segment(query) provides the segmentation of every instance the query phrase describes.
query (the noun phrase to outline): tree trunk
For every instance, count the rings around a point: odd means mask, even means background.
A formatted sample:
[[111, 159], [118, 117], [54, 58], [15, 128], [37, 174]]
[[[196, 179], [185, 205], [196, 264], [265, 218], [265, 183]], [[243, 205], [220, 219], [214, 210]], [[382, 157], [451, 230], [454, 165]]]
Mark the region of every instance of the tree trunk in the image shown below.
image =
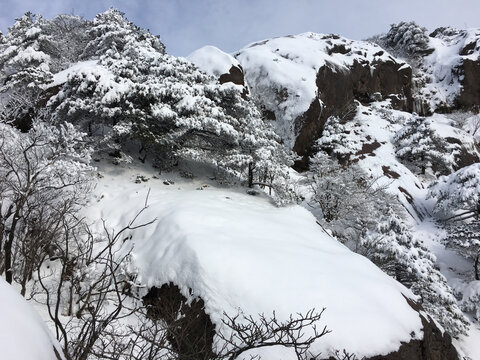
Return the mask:
[[5, 278], [8, 283], [11, 284], [13, 280], [12, 257], [12, 251], [13, 243], [15, 235], [15, 230], [18, 222], [19, 216], [19, 212], [18, 207], [14, 215], [9, 231], [7, 240], [4, 247], [5, 255]]
[[251, 188], [253, 187], [253, 177], [254, 179], [253, 173], [254, 167], [253, 163], [249, 163], [248, 168], [248, 187]]
[[5, 242], [4, 250], [5, 252], [5, 278], [8, 283], [11, 284], [13, 280], [12, 263], [12, 251], [13, 239], [10, 240], [10, 239]]
[[475, 276], [475, 280], [480, 280], [479, 267], [479, 262], [480, 254], [477, 254], [476, 258], [475, 259], [474, 266]]

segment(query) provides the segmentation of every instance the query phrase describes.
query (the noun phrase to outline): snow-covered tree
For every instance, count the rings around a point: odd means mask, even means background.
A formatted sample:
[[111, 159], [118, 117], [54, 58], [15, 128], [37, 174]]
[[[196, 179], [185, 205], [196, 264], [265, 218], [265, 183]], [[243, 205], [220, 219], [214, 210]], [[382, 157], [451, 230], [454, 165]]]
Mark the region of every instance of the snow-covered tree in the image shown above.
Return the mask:
[[454, 173], [448, 176], [442, 176], [432, 185], [428, 193], [428, 197], [435, 198], [436, 202], [434, 208], [434, 213], [437, 218], [446, 222], [447, 235], [444, 240], [447, 247], [454, 248], [461, 255], [472, 261], [475, 279], [480, 281], [480, 269], [479, 265], [480, 257], [480, 224], [479, 220], [480, 212], [480, 164], [477, 163], [461, 169]]
[[458, 221], [447, 224], [446, 227], [447, 233], [444, 239], [444, 242], [446, 246], [454, 249], [461, 255], [473, 262], [473, 276], [475, 280], [480, 280], [480, 222], [478, 218], [475, 219], [472, 219], [466, 222]]
[[82, 127], [92, 136], [99, 135], [101, 139], [106, 139], [110, 147], [121, 148], [122, 144], [133, 141], [139, 144], [142, 159], [148, 154], [155, 157], [156, 164], [164, 168], [180, 159], [186, 159], [204, 162], [247, 177], [251, 187], [255, 182], [272, 186], [274, 178], [279, 178], [286, 174], [286, 168], [292, 161], [292, 156], [285, 151], [274, 132], [265, 125], [252, 101], [242, 98], [242, 88], [230, 83], [221, 85], [213, 78], [200, 71], [188, 61], [165, 54], [163, 46], [157, 38], [136, 27], [125, 19], [122, 14], [114, 10], [110, 10], [95, 19], [91, 31], [97, 37], [86, 47], [92, 59], [98, 59], [98, 64], [70, 75], [61, 92], [49, 102], [58, 119], [70, 121]]
[[3, 117], [10, 121], [16, 121], [18, 126], [26, 128], [31, 121], [34, 112], [34, 108], [42, 91], [42, 86], [50, 82], [52, 78], [49, 63], [51, 57], [40, 49], [43, 18], [27, 12], [23, 17], [17, 20], [4, 37], [0, 47], [0, 101], [2, 108]]
[[54, 73], [63, 70], [70, 65], [77, 62], [91, 39], [89, 31], [92, 25], [90, 21], [82, 19], [81, 17], [72, 15], [59, 15], [51, 20], [44, 20], [41, 24], [41, 28], [42, 32], [39, 38], [39, 49], [50, 56], [50, 70]]
[[349, 130], [345, 124], [342, 124], [340, 118], [333, 116], [328, 118], [323, 130], [322, 135], [317, 141], [316, 146], [321, 150], [335, 157], [341, 161], [350, 155], [352, 151], [361, 149], [361, 145], [357, 144], [353, 144], [348, 135]]
[[92, 169], [88, 163], [92, 151], [82, 143], [84, 134], [77, 131], [72, 125], [67, 123], [56, 127], [35, 119], [31, 128], [26, 134], [8, 124], [0, 123], [0, 218], [1, 270], [9, 283], [14, 279], [20, 283], [24, 295], [26, 282], [30, 279], [38, 264], [39, 256], [55, 246], [68, 218], [74, 217], [86, 199], [90, 181], [89, 176]]
[[433, 183], [429, 190], [427, 197], [436, 199], [434, 210], [435, 215], [441, 219], [446, 219], [450, 217], [454, 217], [458, 220], [464, 220], [480, 214], [480, 164], [476, 163], [463, 168], [448, 176], [443, 176]]
[[84, 59], [98, 58], [107, 53], [107, 52], [122, 53], [129, 44], [136, 43], [140, 45], [142, 49], [146, 48], [150, 48], [156, 52], [165, 53], [165, 47], [158, 36], [155, 36], [133, 24], [126, 19], [123, 13], [113, 8], [111, 8], [106, 11], [97, 15], [93, 21], [93, 25], [87, 32], [90, 40], [86, 45], [81, 57]]
[[409, 228], [396, 212], [390, 209], [385, 215], [379, 218], [378, 224], [374, 229], [367, 232], [366, 236], [362, 238], [360, 250], [358, 252], [366, 256], [388, 274], [409, 288], [420, 297], [420, 302], [425, 310], [438, 321], [451, 335], [455, 336], [466, 332], [468, 323], [458, 306], [453, 292], [445, 278], [435, 266], [435, 257], [423, 245], [420, 241], [414, 238]]
[[313, 195], [310, 201], [316, 212], [321, 223], [332, 231], [343, 242], [353, 250], [357, 251], [361, 238], [367, 230], [373, 228], [381, 215], [387, 211], [390, 206], [395, 206], [395, 202], [392, 196], [388, 195], [383, 187], [378, 184], [378, 179], [371, 178], [356, 164], [342, 166], [334, 159], [323, 152], [318, 152], [311, 160], [309, 180]]
[[397, 56], [410, 57], [421, 56], [431, 52], [429, 36], [428, 36], [426, 28], [418, 26], [415, 22], [401, 22], [397, 24], [392, 24], [387, 34], [379, 39], [382, 45], [391, 49]]
[[392, 140], [396, 150], [396, 155], [403, 163], [411, 168], [420, 170], [423, 175], [427, 169], [432, 169], [433, 173], [448, 174], [452, 172], [455, 164], [455, 156], [459, 149], [459, 144], [450, 144], [437, 134], [433, 128], [430, 119], [414, 116], [394, 136]]

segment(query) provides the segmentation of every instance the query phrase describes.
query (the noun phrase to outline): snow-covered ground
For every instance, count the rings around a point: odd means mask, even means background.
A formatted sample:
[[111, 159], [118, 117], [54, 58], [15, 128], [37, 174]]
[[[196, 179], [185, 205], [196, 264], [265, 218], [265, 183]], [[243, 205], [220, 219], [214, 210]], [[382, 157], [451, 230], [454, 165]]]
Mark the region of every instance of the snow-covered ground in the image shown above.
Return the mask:
[[[142, 283], [149, 286], [158, 286], [171, 281], [180, 286], [184, 295], [189, 296], [188, 288], [205, 301], [207, 311], [218, 326], [224, 312], [234, 316], [240, 311], [247, 315], [270, 314], [274, 311], [279, 318], [314, 308], [320, 310], [326, 308], [321, 320], [332, 332], [317, 341], [313, 349], [327, 355], [332, 349], [346, 350], [362, 357], [388, 353], [397, 350], [401, 342], [422, 336], [420, 318], [405, 301], [404, 296], [413, 297], [410, 291], [383, 273], [367, 259], [352, 252], [325, 233], [308, 211], [299, 206], [280, 208], [274, 206], [267, 197], [246, 195], [244, 188], [228, 189], [219, 187], [210, 181], [184, 179], [174, 174], [155, 175], [155, 171], [133, 165], [126, 167], [100, 164], [101, 178], [96, 189], [96, 198], [86, 213], [93, 219], [104, 218], [109, 228], [119, 228], [129, 222], [142, 207], [149, 190], [148, 207], [137, 220], [136, 224], [156, 219], [154, 224], [133, 231], [135, 269]], [[262, 353], [267, 358], [276, 358], [280, 353], [283, 359], [294, 358], [293, 354], [274, 349], [272, 353]], [[144, 176], [148, 181], [136, 183], [137, 175]]]
[[[442, 241], [444, 234], [432, 219], [434, 199], [427, 199], [428, 187], [435, 178], [433, 174], [420, 175], [413, 172], [399, 161], [395, 155], [395, 148], [392, 142], [393, 136], [414, 115], [404, 112], [391, 109], [386, 100], [366, 106], [359, 104], [357, 114], [353, 120], [343, 125], [343, 131], [348, 135], [342, 140], [338, 141], [341, 137], [334, 134], [326, 134], [337, 141], [337, 149], [344, 154], [349, 154], [350, 161], [354, 161], [373, 178], [378, 178], [378, 184], [386, 186], [388, 191], [398, 197], [402, 204], [411, 216], [410, 221], [414, 238], [418, 239], [435, 255], [437, 264], [455, 293], [462, 294], [478, 284], [472, 284], [473, 263], [453, 250], [446, 248]], [[472, 136], [455, 125], [448, 115], [435, 114], [428, 118], [436, 135], [445, 138], [451, 138], [455, 139], [471, 152], [475, 153], [475, 144]], [[472, 322], [468, 336], [462, 336], [454, 342], [459, 351], [470, 359], [480, 359], [480, 327], [470, 314], [466, 314]], [[363, 151], [365, 144], [372, 145], [368, 151]], [[308, 188], [302, 189], [308, 199]]]
[[420, 90], [422, 97], [426, 99], [432, 111], [436, 109], [438, 105], [453, 105], [455, 99], [460, 93], [462, 89], [462, 85], [463, 75], [459, 75], [458, 69], [462, 64], [465, 59], [477, 61], [480, 53], [478, 46], [472, 48], [470, 53], [461, 54], [462, 50], [468, 45], [476, 42], [480, 35], [480, 29], [459, 30], [446, 28], [445, 32], [429, 38], [429, 45], [434, 51], [422, 60], [422, 67], [419, 74], [424, 73], [425, 82]]

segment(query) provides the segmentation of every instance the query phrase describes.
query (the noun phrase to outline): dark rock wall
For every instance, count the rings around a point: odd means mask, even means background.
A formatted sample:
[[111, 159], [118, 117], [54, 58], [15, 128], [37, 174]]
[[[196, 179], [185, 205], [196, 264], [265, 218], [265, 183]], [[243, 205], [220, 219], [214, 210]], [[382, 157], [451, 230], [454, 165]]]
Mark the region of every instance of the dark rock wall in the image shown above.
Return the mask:
[[456, 102], [457, 102], [458, 107], [465, 109], [469, 109], [475, 106], [480, 106], [480, 58], [475, 61], [468, 59], [464, 59], [461, 68], [461, 72], [463, 76], [463, 80], [461, 80], [462, 88], [461, 92]]

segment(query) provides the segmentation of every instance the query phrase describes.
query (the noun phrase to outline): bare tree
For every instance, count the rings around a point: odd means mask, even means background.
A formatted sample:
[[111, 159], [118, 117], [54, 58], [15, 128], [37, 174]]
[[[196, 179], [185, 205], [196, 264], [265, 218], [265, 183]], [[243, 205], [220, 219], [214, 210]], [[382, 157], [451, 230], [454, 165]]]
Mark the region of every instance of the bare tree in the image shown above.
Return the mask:
[[252, 359], [260, 359], [259, 355], [254, 354], [254, 351], [262, 348], [278, 346], [293, 349], [298, 360], [303, 360], [318, 359], [320, 354], [313, 354], [311, 351], [311, 345], [316, 341], [330, 332], [325, 325], [317, 329], [317, 325], [325, 309], [324, 307], [320, 312], [316, 312], [314, 308], [304, 314], [298, 313], [296, 317], [292, 315], [286, 320], [281, 321], [277, 317], [274, 311], [270, 317], [260, 314], [257, 320], [252, 316], [241, 316], [239, 315], [232, 317], [224, 313], [223, 325], [227, 328], [218, 333], [218, 337], [224, 345], [216, 358], [224, 360], [234, 360], [248, 352]]
[[[68, 360], [86, 360], [92, 355], [99, 354], [98, 358], [106, 358], [101, 354], [113, 352], [112, 347], [117, 346], [122, 338], [122, 320], [127, 318], [138, 310], [134, 307], [126, 306], [132, 299], [128, 289], [132, 282], [124, 270], [128, 264], [132, 247], [125, 243], [130, 239], [125, 233], [152, 224], [156, 219], [136, 225], [137, 218], [147, 209], [147, 201], [144, 206], [130, 222], [117, 232], [108, 230], [104, 222], [103, 238], [97, 239], [87, 225], [81, 220], [76, 223], [64, 223], [64, 246], [56, 250], [53, 259], [46, 253], [40, 261], [44, 264], [50, 263], [48, 268], [38, 267], [38, 281], [49, 315], [55, 326], [56, 336], [63, 346], [65, 355]], [[116, 341], [108, 340], [108, 334], [115, 334]]]
[[30, 130], [24, 134], [8, 124], [0, 121], [0, 242], [3, 251], [1, 273], [5, 272], [6, 281], [11, 283], [15, 276], [22, 285], [22, 294], [25, 294], [25, 284], [38, 264], [36, 259], [47, 251], [50, 244], [61, 229], [62, 220], [66, 215], [76, 213], [86, 199], [90, 182], [88, 175], [92, 168], [87, 164], [92, 150], [82, 145], [83, 134], [79, 133], [72, 125], [67, 124], [55, 127], [35, 119]]

